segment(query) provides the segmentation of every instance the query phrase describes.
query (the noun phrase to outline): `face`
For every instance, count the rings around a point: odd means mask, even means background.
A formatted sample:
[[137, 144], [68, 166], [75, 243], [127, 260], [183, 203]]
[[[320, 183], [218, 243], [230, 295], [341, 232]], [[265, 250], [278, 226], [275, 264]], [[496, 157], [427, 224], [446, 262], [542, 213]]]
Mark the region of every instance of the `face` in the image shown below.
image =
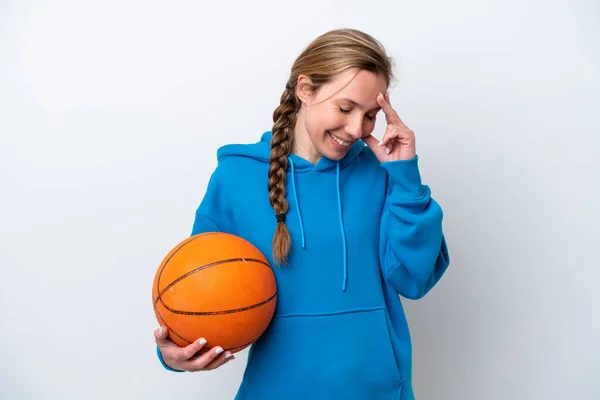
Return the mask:
[[358, 140], [371, 134], [375, 126], [375, 116], [381, 110], [376, 100], [378, 92], [385, 93], [386, 89], [385, 77], [363, 70], [351, 69], [339, 74], [330, 82], [322, 87], [316, 92], [311, 93], [307, 84], [311, 82], [305, 75], [300, 75], [298, 79], [297, 95], [302, 102], [295, 128], [294, 144], [293, 151], [298, 155], [316, 164], [322, 155], [333, 160], [338, 160], [344, 157], [350, 147]]

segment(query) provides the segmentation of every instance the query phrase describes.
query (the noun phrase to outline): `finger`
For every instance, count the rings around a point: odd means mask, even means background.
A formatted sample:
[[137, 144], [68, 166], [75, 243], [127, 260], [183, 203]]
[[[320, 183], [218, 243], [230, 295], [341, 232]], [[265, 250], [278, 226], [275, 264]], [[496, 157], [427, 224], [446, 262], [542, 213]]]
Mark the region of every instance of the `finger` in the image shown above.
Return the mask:
[[[390, 95], [388, 91], [386, 91], [385, 96], [385, 100], [390, 106], [393, 110], [393, 106], [392, 108], [390, 100]], [[397, 116], [399, 121], [403, 124], [398, 115], [394, 110], [395, 115]], [[390, 151], [392, 150], [390, 147]]]
[[182, 349], [182, 358], [186, 360], [191, 358], [202, 349], [207, 342], [205, 338], [201, 338], [187, 346]]
[[367, 136], [362, 139], [371, 149], [379, 159], [381, 159], [387, 154], [388, 154], [386, 151], [386, 147], [381, 146], [379, 141], [374, 137], [371, 135]]
[[371, 135], [362, 139], [373, 150], [376, 155], [390, 154], [393, 148], [392, 143], [386, 143], [389, 139], [384, 134], [384, 138], [380, 141], [378, 141]]
[[214, 348], [209, 351], [198, 357], [195, 357], [184, 364], [186, 370], [191, 371], [198, 371], [202, 370], [211, 362], [224, 352], [223, 347], [218, 346]]
[[205, 370], [212, 370], [220, 367], [226, 363], [234, 359], [236, 359], [235, 358], [231, 352], [227, 351], [220, 355], [204, 367]]
[[374, 147], [378, 146], [379, 141], [372, 135], [369, 135], [362, 138], [362, 139], [367, 145], [373, 149]]
[[384, 136], [384, 137], [381, 142], [382, 143], [381, 146], [383, 146], [386, 154], [390, 154], [394, 149], [394, 141], [392, 141]]
[[168, 329], [166, 326], [162, 326], [162, 327], [154, 331], [155, 340], [157, 344], [159, 347], [163, 347], [168, 345], [173, 342], [168, 338]]
[[398, 133], [393, 130], [387, 130], [379, 144], [380, 146], [384, 146], [389, 149], [390, 153], [393, 149], [393, 146], [394, 142], [392, 139], [396, 138]]
[[382, 93], [378, 94], [377, 98], [377, 102], [384, 112], [386, 117], [386, 121], [390, 124], [403, 124], [400, 118], [397, 113], [392, 107], [389, 101], [389, 94], [390, 93], [386, 92], [387, 96], [387, 100]]
[[391, 106], [391, 105], [386, 99], [382, 93], [377, 94], [377, 102], [384, 112], [386, 116], [386, 119], [394, 118], [397, 115], [395, 111]]

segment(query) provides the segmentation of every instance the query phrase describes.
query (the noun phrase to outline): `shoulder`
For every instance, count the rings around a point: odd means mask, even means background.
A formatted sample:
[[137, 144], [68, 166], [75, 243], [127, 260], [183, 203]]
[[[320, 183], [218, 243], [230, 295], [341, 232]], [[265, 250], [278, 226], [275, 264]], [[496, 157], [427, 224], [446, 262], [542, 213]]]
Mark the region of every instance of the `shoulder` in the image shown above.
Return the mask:
[[264, 144], [255, 143], [257, 144], [228, 144], [221, 147], [217, 150], [217, 164], [213, 173], [211, 179], [220, 186], [225, 186], [229, 187], [238, 186], [246, 181], [253, 181], [262, 177], [266, 179], [269, 166], [269, 153]]
[[270, 153], [270, 142], [268, 138], [267, 132], [262, 136], [260, 141], [253, 143], [233, 143], [222, 146], [217, 150], [217, 159], [219, 163], [233, 159], [233, 162], [242, 162], [248, 159], [264, 163], [269, 161]]

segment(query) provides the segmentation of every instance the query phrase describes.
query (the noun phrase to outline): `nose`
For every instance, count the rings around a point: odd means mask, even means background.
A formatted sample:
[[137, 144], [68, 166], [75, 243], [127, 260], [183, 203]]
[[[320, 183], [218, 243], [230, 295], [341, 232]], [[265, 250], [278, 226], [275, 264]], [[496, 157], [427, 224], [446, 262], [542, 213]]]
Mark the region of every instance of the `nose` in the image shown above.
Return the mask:
[[361, 138], [362, 137], [362, 133], [363, 117], [359, 115], [351, 120], [346, 126], [346, 133], [350, 136], [355, 140], [357, 140]]

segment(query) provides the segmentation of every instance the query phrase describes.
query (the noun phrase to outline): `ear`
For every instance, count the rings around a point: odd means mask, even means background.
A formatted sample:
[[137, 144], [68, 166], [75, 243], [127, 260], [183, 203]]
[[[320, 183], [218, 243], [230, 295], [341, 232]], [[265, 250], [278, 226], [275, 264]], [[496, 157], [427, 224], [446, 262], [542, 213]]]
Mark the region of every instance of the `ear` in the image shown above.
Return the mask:
[[309, 103], [311, 99], [313, 93], [312, 86], [312, 81], [306, 75], [300, 74], [298, 77], [296, 88], [296, 94], [299, 100], [303, 103]]

